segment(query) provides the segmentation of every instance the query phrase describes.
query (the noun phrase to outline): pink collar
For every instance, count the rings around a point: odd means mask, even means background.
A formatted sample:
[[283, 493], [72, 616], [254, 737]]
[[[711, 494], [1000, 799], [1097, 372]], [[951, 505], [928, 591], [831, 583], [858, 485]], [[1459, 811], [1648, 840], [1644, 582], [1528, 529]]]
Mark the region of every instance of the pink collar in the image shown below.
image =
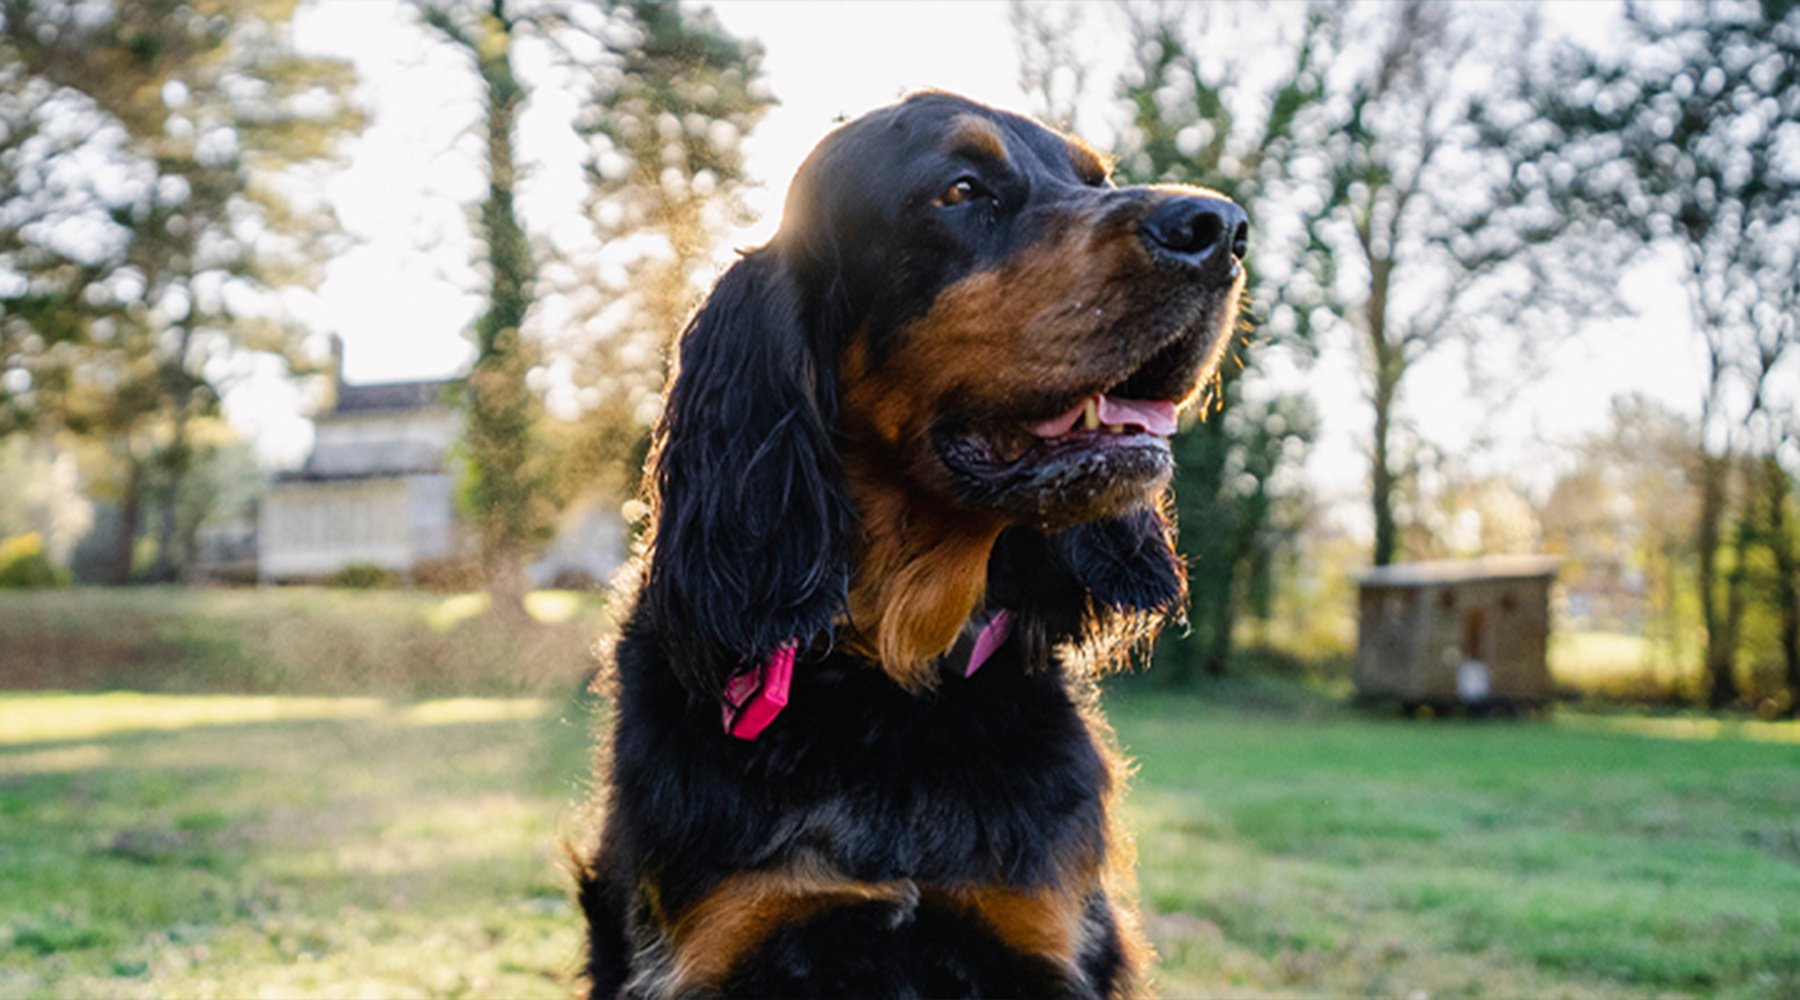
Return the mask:
[[994, 614], [977, 636], [964, 673], [965, 679], [973, 677], [976, 672], [1009, 638], [1013, 623], [1013, 613], [1008, 609], [1001, 609]]
[[[725, 685], [721, 710], [725, 732], [739, 739], [755, 740], [781, 712], [788, 703], [797, 645], [797, 640], [791, 640], [772, 651], [759, 666], [734, 674]], [[964, 673], [965, 679], [973, 676], [1008, 639], [1013, 625], [1013, 613], [1007, 609], [1000, 609], [986, 624], [977, 636]]]

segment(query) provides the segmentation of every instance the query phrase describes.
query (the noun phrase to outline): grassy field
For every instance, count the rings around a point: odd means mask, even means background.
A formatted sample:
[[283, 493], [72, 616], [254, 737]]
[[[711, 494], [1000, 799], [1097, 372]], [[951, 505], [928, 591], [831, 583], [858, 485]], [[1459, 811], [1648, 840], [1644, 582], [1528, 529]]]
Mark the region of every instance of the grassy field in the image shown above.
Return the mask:
[[[1358, 715], [1286, 687], [1241, 684], [1178, 697], [1132, 686], [1110, 700], [1121, 739], [1142, 765], [1129, 800], [1150, 931], [1161, 953], [1160, 984], [1166, 996], [1416, 995], [1453, 996], [1800, 996], [1800, 729], [1792, 725], [1564, 713], [1540, 724], [1419, 723]], [[312, 693], [285, 671], [263, 678], [248, 664], [223, 695], [140, 675], [147, 692], [0, 693], [0, 996], [558, 996], [567, 994], [580, 925], [565, 896], [561, 841], [581, 831], [592, 705], [568, 665], [536, 668], [536, 691], [479, 697], [382, 696]], [[0, 606], [0, 683], [13, 660]], [[313, 601], [316, 615], [343, 595], [288, 595]]]
[[605, 621], [603, 602], [596, 596], [551, 591], [531, 594], [526, 607], [537, 623], [526, 629], [499, 628], [485, 616], [486, 595], [306, 588], [201, 590], [172, 587], [0, 592], [0, 689], [119, 689], [143, 691], [376, 695], [426, 697], [438, 695], [535, 695], [574, 688], [592, 663], [591, 648]]

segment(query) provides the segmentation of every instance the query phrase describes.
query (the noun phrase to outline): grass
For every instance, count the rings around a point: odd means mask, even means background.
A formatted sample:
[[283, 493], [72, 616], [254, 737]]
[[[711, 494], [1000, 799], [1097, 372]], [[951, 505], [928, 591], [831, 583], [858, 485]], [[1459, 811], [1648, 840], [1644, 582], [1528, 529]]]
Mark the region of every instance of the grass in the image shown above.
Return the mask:
[[1765, 743], [1703, 726], [1648, 729], [1571, 713], [1538, 725], [1409, 723], [1330, 712], [1311, 717], [1249, 714], [1189, 697], [1118, 701], [1112, 717], [1142, 766], [1130, 806], [1138, 829], [1142, 887], [1163, 947], [1165, 992], [1179, 996], [1249, 993], [1409, 994], [1514, 996], [1700, 994], [1791, 997], [1800, 991], [1800, 819], [1800, 729], [1791, 724], [1756, 730]]
[[588, 741], [585, 702], [512, 698], [397, 703], [365, 698], [14, 694], [0, 700], [0, 996], [564, 996], [577, 947], [578, 918], [566, 899], [559, 841], [578, 828]]
[[1669, 703], [1690, 701], [1700, 694], [1703, 680], [1697, 663], [1689, 669], [1670, 663], [1670, 654], [1649, 637], [1612, 632], [1586, 631], [1559, 631], [1552, 634], [1548, 651], [1548, 663], [1555, 686], [1566, 695], [1595, 699], [1651, 701]]
[[11, 592], [0, 598], [0, 685], [17, 690], [123, 689], [143, 691], [288, 693], [422, 697], [456, 694], [517, 695], [569, 689], [591, 664], [590, 648], [606, 619], [600, 597], [545, 591], [530, 595], [527, 608], [537, 623], [529, 628], [507, 627], [485, 615], [486, 595], [371, 590], [351, 591], [301, 587], [259, 590], [146, 587]]
[[[1137, 842], [1147, 925], [1162, 957], [1158, 981], [1166, 996], [1416, 995], [1497, 996], [1800, 996], [1800, 727], [1684, 717], [1559, 713], [1543, 724], [1418, 723], [1355, 714], [1289, 685], [1242, 682], [1189, 696], [1133, 686], [1112, 696], [1108, 710], [1140, 768], [1126, 808]], [[217, 661], [204, 674], [175, 665], [140, 671], [138, 691], [0, 693], [0, 996], [564, 996], [569, 990], [580, 920], [567, 900], [560, 841], [582, 831], [592, 704], [579, 695], [581, 666], [537, 667], [523, 694], [470, 696], [418, 664], [399, 664], [388, 695], [337, 690], [355, 678], [339, 671], [299, 674]], [[391, 627], [409, 635], [431, 634], [432, 600], [392, 605]], [[288, 593], [317, 626], [352, 596]], [[16, 660], [0, 606], [0, 688]], [[161, 594], [145, 598], [196, 608], [217, 595]], [[193, 626], [162, 623], [158, 634], [183, 634]], [[390, 638], [391, 650], [436, 648]], [[201, 680], [243, 693], [206, 693]]]

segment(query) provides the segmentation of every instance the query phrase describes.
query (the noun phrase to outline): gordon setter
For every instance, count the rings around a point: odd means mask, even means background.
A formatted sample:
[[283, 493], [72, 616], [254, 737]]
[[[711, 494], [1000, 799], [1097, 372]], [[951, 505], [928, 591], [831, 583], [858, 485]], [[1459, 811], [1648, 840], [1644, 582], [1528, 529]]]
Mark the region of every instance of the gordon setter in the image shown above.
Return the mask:
[[1114, 187], [1105, 160], [1074, 138], [949, 93], [925, 92], [841, 126], [812, 152], [793, 181], [779, 234], [734, 263], [684, 333], [646, 483], [655, 519], [604, 687], [614, 718], [601, 758], [602, 838], [578, 877], [588, 928], [586, 971], [593, 996], [1113, 997], [1141, 992], [1147, 958], [1132, 899], [1130, 838], [1112, 824], [1123, 767], [1093, 694], [1096, 670], [1119, 659], [1184, 597], [1185, 579], [1163, 510], [1177, 411], [1198, 397], [1236, 328], [1246, 215], [1216, 192], [1180, 186]]

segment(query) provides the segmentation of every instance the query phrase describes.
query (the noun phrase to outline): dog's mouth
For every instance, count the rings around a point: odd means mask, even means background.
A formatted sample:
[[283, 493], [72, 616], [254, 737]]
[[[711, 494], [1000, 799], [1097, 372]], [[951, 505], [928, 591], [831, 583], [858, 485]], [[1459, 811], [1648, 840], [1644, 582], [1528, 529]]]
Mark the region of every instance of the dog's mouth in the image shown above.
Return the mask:
[[1203, 365], [1192, 359], [1204, 354], [1213, 332], [1203, 326], [1184, 331], [1129, 374], [1106, 385], [1051, 397], [1027, 413], [966, 420], [940, 429], [935, 435], [938, 455], [965, 503], [1008, 513], [1041, 528], [1054, 528], [1115, 515], [1138, 505], [1167, 482], [1173, 466], [1168, 438], [1176, 432], [1180, 401], [1191, 394]]
[[1040, 440], [1054, 442], [1078, 433], [1099, 435], [1103, 437], [1130, 434], [1149, 434], [1166, 437], [1175, 433], [1177, 403], [1168, 400], [1146, 401], [1128, 399], [1097, 391], [1085, 397], [1070, 410], [1053, 419], [1033, 425], [1029, 431]]

